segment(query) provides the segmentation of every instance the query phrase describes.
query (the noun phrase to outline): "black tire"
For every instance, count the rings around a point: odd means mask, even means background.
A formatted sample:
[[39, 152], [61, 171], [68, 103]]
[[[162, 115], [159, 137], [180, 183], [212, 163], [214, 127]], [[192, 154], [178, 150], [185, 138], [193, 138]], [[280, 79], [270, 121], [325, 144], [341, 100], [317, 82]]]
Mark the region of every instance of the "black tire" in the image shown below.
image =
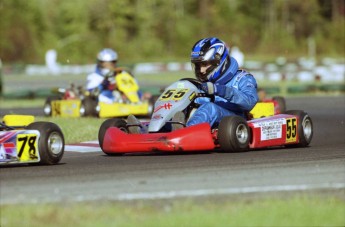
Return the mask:
[[116, 127], [123, 131], [127, 133], [129, 132], [127, 128], [127, 124], [125, 120], [118, 118], [112, 118], [104, 121], [100, 127], [98, 135], [99, 144], [103, 152], [108, 155], [122, 155], [122, 153], [112, 153], [108, 152], [103, 149], [103, 142], [105, 134], [108, 128], [112, 127]]
[[26, 129], [32, 129], [40, 131], [40, 137], [38, 143], [38, 147], [40, 156], [40, 160], [39, 164], [51, 165], [59, 163], [64, 153], [65, 142], [63, 134], [59, 126], [53, 123], [49, 122], [34, 122], [27, 126]]
[[86, 117], [91, 116], [91, 117], [98, 116], [98, 114], [96, 110], [97, 104], [97, 100], [91, 97], [85, 97], [81, 102], [80, 110], [79, 110], [81, 118], [82, 117]]
[[299, 121], [297, 127], [299, 138], [299, 142], [300, 143], [296, 144], [287, 145], [287, 147], [307, 147], [310, 143], [312, 139], [313, 135], [313, 124], [311, 119], [309, 115], [305, 112], [301, 110], [290, 110], [285, 112], [286, 114], [298, 116], [299, 117]]
[[279, 109], [278, 107], [279, 113], [283, 114], [282, 113], [286, 112], [286, 102], [284, 97], [280, 96], [274, 96], [272, 99], [278, 103]]
[[249, 150], [249, 144], [251, 137], [250, 130], [247, 123], [245, 119], [239, 116], [230, 116], [228, 117], [224, 117], [221, 121], [218, 128], [218, 139], [221, 149], [226, 152], [243, 152]]
[[43, 107], [43, 111], [45, 116], [48, 117], [52, 116], [52, 107], [51, 102], [57, 100], [61, 100], [61, 97], [48, 97], [45, 102], [44, 106]]

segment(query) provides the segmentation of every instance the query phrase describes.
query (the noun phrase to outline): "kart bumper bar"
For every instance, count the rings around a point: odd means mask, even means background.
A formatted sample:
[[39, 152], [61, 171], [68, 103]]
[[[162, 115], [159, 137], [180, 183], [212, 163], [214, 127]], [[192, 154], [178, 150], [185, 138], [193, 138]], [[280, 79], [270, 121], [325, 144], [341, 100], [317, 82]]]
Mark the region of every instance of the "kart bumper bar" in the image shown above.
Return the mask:
[[175, 131], [164, 133], [127, 134], [118, 128], [114, 127], [109, 128], [106, 132], [103, 143], [103, 151], [106, 153], [128, 153], [143, 152], [166, 151], [176, 152], [181, 151], [200, 151], [211, 150], [215, 148], [214, 141], [211, 132], [210, 124], [205, 123], [197, 125], [183, 128]]

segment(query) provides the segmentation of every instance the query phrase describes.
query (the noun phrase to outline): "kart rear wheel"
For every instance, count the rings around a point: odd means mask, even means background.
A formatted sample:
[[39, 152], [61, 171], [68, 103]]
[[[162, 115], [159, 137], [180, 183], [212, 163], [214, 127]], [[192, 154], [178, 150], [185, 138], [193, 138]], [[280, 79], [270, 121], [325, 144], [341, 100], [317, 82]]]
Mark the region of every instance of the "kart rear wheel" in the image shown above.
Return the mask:
[[86, 97], [82, 100], [81, 105], [79, 110], [81, 118], [82, 117], [92, 116], [96, 116], [98, 115], [96, 110], [97, 104], [97, 100], [93, 99], [95, 98], [87, 97]]
[[38, 143], [38, 147], [40, 156], [40, 160], [39, 164], [51, 165], [59, 163], [59, 162], [63, 156], [64, 152], [65, 143], [63, 134], [59, 126], [53, 123], [49, 122], [34, 122], [27, 126], [26, 129], [32, 129], [40, 131], [40, 137]]
[[118, 118], [112, 118], [104, 121], [100, 127], [98, 135], [99, 144], [103, 152], [108, 155], [122, 155], [122, 153], [111, 153], [103, 150], [103, 142], [105, 134], [108, 128], [112, 127], [116, 127], [123, 131], [127, 133], [129, 133], [128, 129], [127, 128], [127, 124], [125, 120]]
[[61, 100], [61, 98], [59, 97], [48, 97], [46, 100], [44, 105], [43, 108], [44, 115], [48, 117], [52, 116], [52, 106], [51, 102], [57, 100]]
[[249, 128], [247, 123], [245, 119], [239, 116], [230, 116], [228, 117], [224, 117], [221, 121], [219, 125], [218, 132], [218, 138], [220, 146], [223, 151], [230, 152], [243, 152], [248, 150], [249, 148], [250, 137], [251, 137]]
[[277, 109], [281, 115], [283, 113], [286, 111], [286, 102], [284, 97], [280, 96], [274, 96], [272, 99], [278, 103], [278, 107]]
[[299, 117], [298, 127], [297, 125], [298, 130], [299, 142], [300, 143], [296, 144], [287, 145], [287, 147], [307, 147], [310, 143], [312, 139], [313, 135], [313, 124], [311, 119], [309, 115], [305, 112], [301, 110], [289, 110], [284, 113], [297, 116]]

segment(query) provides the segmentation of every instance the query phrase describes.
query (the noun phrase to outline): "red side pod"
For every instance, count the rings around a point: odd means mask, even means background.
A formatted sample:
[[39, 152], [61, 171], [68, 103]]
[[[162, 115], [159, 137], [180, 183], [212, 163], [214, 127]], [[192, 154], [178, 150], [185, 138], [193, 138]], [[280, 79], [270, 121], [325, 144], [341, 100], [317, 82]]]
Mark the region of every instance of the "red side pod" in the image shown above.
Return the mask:
[[141, 152], [164, 151], [190, 151], [211, 150], [215, 148], [214, 141], [212, 137], [210, 125], [206, 123], [183, 128], [172, 132], [164, 133], [129, 134], [126, 133], [115, 127], [109, 128], [106, 132], [103, 143], [103, 150], [109, 153], [130, 153]]
[[[279, 114], [274, 116], [248, 121], [248, 125], [252, 131], [252, 139], [250, 144], [250, 148], [260, 148], [267, 147], [282, 146], [288, 144], [293, 144], [299, 142], [298, 136], [299, 138], [297, 127], [299, 120], [297, 116], [283, 114]], [[295, 123], [295, 128], [287, 129], [287, 120], [292, 119], [296, 119]], [[294, 136], [290, 138], [286, 135], [288, 130], [293, 130]]]

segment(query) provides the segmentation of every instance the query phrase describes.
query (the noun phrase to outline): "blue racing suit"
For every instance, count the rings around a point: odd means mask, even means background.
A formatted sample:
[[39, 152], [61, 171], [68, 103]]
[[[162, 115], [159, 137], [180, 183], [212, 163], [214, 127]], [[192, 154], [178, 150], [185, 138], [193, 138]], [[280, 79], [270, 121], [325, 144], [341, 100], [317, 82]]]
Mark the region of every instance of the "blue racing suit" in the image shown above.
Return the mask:
[[97, 67], [96, 68], [95, 72], [92, 73], [87, 76], [87, 80], [86, 89], [91, 92], [97, 89], [99, 93], [99, 97], [100, 101], [110, 103], [114, 102], [114, 97], [113, 92], [115, 84], [116, 83], [114, 78], [109, 78], [112, 80], [107, 79], [105, 76], [106, 73], [103, 73], [101, 68]]
[[235, 59], [231, 57], [231, 64], [227, 71], [223, 75], [220, 80], [225, 84], [216, 81], [214, 85], [215, 89], [215, 101], [211, 102], [209, 98], [200, 98], [196, 99], [196, 103], [201, 104], [199, 107], [188, 121], [187, 126], [195, 125], [201, 123], [207, 122], [213, 127], [217, 126], [224, 116], [238, 115], [246, 118], [246, 113], [252, 109], [259, 100], [257, 93], [257, 84], [255, 78], [249, 73], [244, 70], [239, 70], [238, 65]]
[[[115, 78], [116, 74], [122, 72], [128, 72], [119, 68], [117, 68], [118, 70], [114, 76], [106, 77], [107, 73], [103, 72], [101, 68], [97, 67], [96, 68], [95, 72], [92, 73], [87, 76], [87, 82], [86, 89], [91, 92], [97, 90], [98, 90], [99, 94], [98, 99], [101, 102], [109, 103], [118, 102], [120, 98], [114, 95], [114, 91], [118, 91]], [[140, 100], [142, 97], [143, 93], [139, 89], [138, 93]], [[121, 94], [118, 92], [117, 95]]]

